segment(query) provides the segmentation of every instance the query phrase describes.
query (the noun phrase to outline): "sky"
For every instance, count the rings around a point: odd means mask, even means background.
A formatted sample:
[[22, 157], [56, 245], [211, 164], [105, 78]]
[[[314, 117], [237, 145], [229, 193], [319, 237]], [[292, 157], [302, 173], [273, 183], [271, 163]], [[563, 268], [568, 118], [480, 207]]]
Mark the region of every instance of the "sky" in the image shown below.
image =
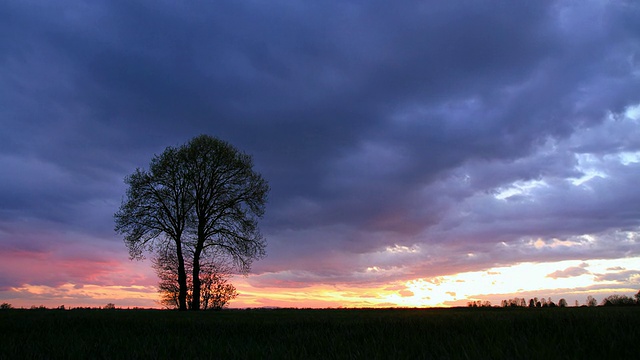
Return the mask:
[[240, 294], [231, 307], [332, 307], [453, 306], [484, 299], [496, 304], [511, 297], [542, 297], [584, 303], [587, 296], [634, 295], [640, 287], [640, 3], [634, 1], [361, 1], [353, 0], [189, 1], [129, 0], [85, 1], [5, 0], [0, 2], [0, 301], [16, 305], [158, 307], [157, 280], [149, 261], [131, 261], [121, 236], [115, 233], [113, 215], [126, 195], [125, 176], [148, 165], [154, 155], [203, 133], [224, 139], [253, 157], [254, 167], [272, 186], [260, 228], [267, 241], [267, 257], [254, 263], [250, 275], [231, 279]]

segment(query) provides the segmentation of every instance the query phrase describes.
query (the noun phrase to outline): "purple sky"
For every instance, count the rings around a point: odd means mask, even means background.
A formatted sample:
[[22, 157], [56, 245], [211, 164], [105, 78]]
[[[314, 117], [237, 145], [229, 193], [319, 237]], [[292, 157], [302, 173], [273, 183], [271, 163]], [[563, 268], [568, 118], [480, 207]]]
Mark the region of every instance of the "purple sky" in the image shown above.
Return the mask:
[[85, 286], [152, 286], [156, 281], [148, 263], [130, 263], [122, 239], [113, 232], [113, 216], [125, 193], [124, 177], [170, 145], [179, 145], [202, 133], [218, 136], [253, 156], [257, 168], [273, 188], [261, 229], [267, 240], [267, 258], [254, 264], [253, 275], [244, 280], [250, 288], [303, 289], [315, 286], [364, 288], [527, 263], [579, 261], [548, 274], [552, 278], [593, 276], [592, 288], [640, 289], [640, 265], [611, 267], [605, 273], [589, 269], [590, 261], [640, 258], [640, 3], [633, 1], [346, 1], [54, 1], [0, 1], [0, 299], [25, 299], [37, 303]]

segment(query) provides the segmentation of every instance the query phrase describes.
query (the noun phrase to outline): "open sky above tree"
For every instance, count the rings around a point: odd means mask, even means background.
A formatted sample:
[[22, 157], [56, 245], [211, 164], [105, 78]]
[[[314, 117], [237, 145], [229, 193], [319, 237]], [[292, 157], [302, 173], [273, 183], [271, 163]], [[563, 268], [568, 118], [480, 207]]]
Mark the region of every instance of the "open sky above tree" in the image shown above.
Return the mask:
[[154, 306], [156, 279], [149, 265], [129, 262], [122, 239], [113, 232], [113, 215], [126, 191], [122, 178], [163, 150], [203, 133], [222, 138], [253, 157], [256, 168], [272, 186], [261, 230], [268, 242], [266, 258], [254, 264], [252, 276], [237, 279], [239, 306], [437, 305], [466, 304], [467, 298], [499, 301], [517, 295], [585, 300], [587, 294], [634, 294], [640, 286], [640, 6], [634, 1], [457, 2], [423, 1], [217, 2], [97, 1], [91, 3], [7, 0], [0, 3], [0, 297], [15, 305], [104, 304]]

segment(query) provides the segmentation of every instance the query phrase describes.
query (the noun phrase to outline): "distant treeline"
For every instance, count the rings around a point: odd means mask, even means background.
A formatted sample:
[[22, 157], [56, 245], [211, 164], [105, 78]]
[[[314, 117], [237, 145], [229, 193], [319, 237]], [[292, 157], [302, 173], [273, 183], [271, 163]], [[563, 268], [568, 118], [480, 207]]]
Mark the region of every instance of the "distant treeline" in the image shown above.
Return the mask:
[[[65, 307], [65, 305], [61, 305], [57, 307], [53, 308], [48, 308], [43, 305], [36, 306], [34, 305], [29, 308], [31, 310], [115, 310], [116, 308], [115, 304], [109, 303], [102, 307]], [[0, 304], [0, 310], [14, 309], [11, 303], [4, 303]], [[145, 308], [134, 307], [130, 309], [141, 310]]]
[[[513, 298], [501, 301], [500, 307], [527, 307], [531, 308], [554, 307], [567, 307], [568, 305], [567, 301], [563, 298], [562, 298], [556, 303], [549, 297], [545, 299], [544, 297], [540, 298], [535, 297], [528, 300], [524, 298], [515, 297]], [[619, 295], [615, 294], [604, 298], [600, 304], [600, 306], [640, 306], [640, 289], [634, 296], [633, 298], [625, 295]], [[598, 302], [593, 296], [588, 295], [584, 304], [580, 305], [577, 299], [574, 304], [575, 307], [581, 306], [590, 307], [598, 306]], [[493, 305], [488, 301], [476, 300], [467, 303], [468, 307], [492, 307]]]

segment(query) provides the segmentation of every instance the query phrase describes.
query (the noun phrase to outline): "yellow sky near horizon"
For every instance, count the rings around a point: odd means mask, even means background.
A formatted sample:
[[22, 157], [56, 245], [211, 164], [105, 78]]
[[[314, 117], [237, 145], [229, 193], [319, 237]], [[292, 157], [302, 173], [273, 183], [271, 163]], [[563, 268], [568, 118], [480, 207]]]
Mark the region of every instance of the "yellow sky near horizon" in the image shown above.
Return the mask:
[[[233, 307], [275, 306], [286, 306], [303, 307], [307, 306], [378, 307], [396, 306], [409, 307], [431, 307], [465, 305], [467, 301], [478, 300], [489, 300], [495, 305], [499, 305], [499, 300], [534, 293], [539, 297], [552, 297], [555, 302], [564, 296], [573, 304], [574, 299], [583, 304], [588, 292], [605, 297], [614, 293], [622, 293], [616, 289], [636, 292], [640, 286], [640, 275], [631, 275], [631, 283], [624, 287], [619, 281], [598, 279], [603, 275], [632, 271], [640, 271], [640, 257], [608, 260], [597, 259], [591, 260], [574, 260], [540, 263], [522, 263], [511, 266], [497, 267], [481, 271], [464, 272], [457, 274], [425, 279], [421, 278], [395, 282], [372, 287], [351, 287], [336, 285], [315, 285], [304, 288], [281, 289], [273, 288], [261, 289], [249, 286], [243, 278], [233, 279], [239, 293], [246, 295], [233, 301]], [[571, 273], [571, 269], [582, 270]], [[264, 297], [268, 293], [272, 297]]]

